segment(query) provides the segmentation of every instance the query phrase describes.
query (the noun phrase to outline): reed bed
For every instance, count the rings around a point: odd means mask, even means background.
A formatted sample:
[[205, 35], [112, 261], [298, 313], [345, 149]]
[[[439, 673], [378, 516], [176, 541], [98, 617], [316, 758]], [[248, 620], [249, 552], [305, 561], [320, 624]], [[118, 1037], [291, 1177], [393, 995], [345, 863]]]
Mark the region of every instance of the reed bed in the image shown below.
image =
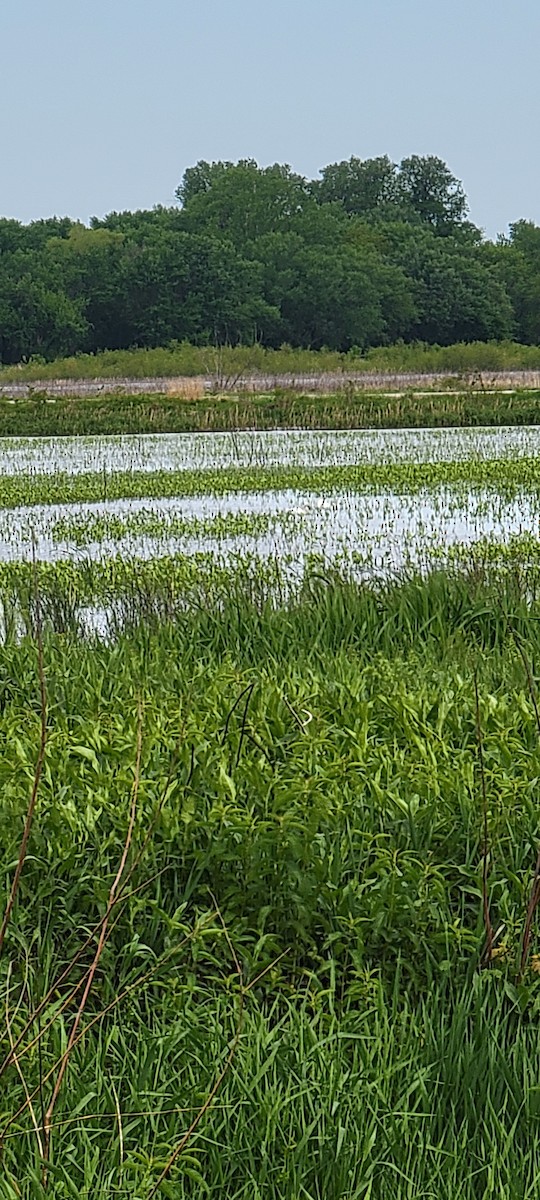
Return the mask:
[[367, 388], [360, 390], [347, 380], [338, 394], [327, 387], [317, 396], [299, 386], [286, 390], [257, 384], [254, 395], [220, 390], [197, 399], [197, 390], [188, 379], [175, 388], [168, 383], [166, 395], [157, 381], [155, 394], [130, 395], [128, 387], [111, 386], [110, 393], [104, 394], [101, 381], [85, 386], [85, 398], [74, 399], [67, 384], [59, 394], [52, 396], [46, 380], [34, 391], [29, 384], [15, 400], [0, 395], [0, 437], [145, 434], [278, 429], [369, 429], [473, 427], [490, 425], [519, 426], [539, 424], [540, 405], [538, 388], [524, 378], [505, 385], [487, 379], [476, 386], [456, 379], [450, 391], [446, 383], [414, 388], [391, 376], [377, 393]]

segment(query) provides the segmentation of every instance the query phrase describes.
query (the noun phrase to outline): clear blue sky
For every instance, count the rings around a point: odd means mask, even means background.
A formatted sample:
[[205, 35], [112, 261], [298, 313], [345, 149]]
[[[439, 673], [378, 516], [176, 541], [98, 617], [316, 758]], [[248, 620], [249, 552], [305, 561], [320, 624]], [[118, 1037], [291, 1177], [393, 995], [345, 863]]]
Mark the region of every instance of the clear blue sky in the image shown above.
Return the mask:
[[520, 216], [540, 222], [540, 161], [537, 144], [540, 115], [540, 3], [534, 0], [308, 0], [84, 0], [1, 0], [0, 145], [0, 214], [26, 220], [55, 213], [85, 219], [111, 210], [169, 204], [185, 168], [200, 159], [254, 157], [263, 165], [283, 161], [313, 178], [324, 164], [354, 155], [364, 158], [387, 153], [396, 161], [412, 153], [440, 155], [466, 186], [473, 219], [492, 237]]

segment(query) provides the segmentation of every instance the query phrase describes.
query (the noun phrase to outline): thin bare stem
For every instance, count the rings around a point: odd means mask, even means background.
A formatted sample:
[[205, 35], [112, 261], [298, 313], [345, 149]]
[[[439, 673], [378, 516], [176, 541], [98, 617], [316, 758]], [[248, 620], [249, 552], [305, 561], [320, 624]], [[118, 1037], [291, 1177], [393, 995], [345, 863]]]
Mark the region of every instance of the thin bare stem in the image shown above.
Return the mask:
[[222, 743], [224, 744], [227, 737], [230, 721], [236, 709], [245, 695], [253, 689], [254, 684], [248, 684], [240, 693], [234, 702], [228, 713], [222, 733]]
[[481, 962], [489, 964], [492, 959], [494, 935], [490, 912], [489, 897], [489, 827], [487, 793], [484, 757], [483, 734], [481, 722], [477, 672], [475, 672], [474, 679], [476, 715], [476, 729], [482, 793], [483, 834], [482, 845], [482, 901], [485, 936], [485, 944]]
[[40, 740], [34, 775], [33, 783], [16, 867], [2, 923], [0, 927], [0, 954], [2, 950], [13, 907], [15, 902], [26, 857], [46, 751], [47, 737], [47, 697], [44, 664], [41, 612], [34, 557], [34, 576], [36, 596], [37, 628], [38, 672], [40, 696]]
[[[43, 1157], [43, 1144], [41, 1136], [40, 1127], [37, 1119], [24, 1075], [16, 1054], [14, 1051], [13, 1059], [16, 1069], [22, 1084], [32, 1122], [33, 1127], [36, 1134], [40, 1157]], [[6, 1027], [10, 1043], [13, 1049], [12, 1023], [9, 1011], [10, 981], [11, 971], [11, 963], [9, 963], [6, 987], [5, 1015]]]
[[532, 881], [529, 900], [523, 934], [518, 980], [521, 980], [527, 963], [531, 941], [533, 920], [540, 900], [540, 848], [539, 848]]
[[[152, 1116], [198, 1112], [198, 1107], [192, 1106], [185, 1107], [175, 1106], [171, 1108], [160, 1109], [128, 1110], [123, 1114], [125, 1119]], [[53, 1123], [52, 1128], [60, 1128], [73, 1123], [85, 1123], [92, 1120], [111, 1120], [118, 1119], [117, 1109], [115, 1112], [103, 1113], [96, 1112], [88, 1114], [78, 1114]], [[245, 996], [291, 951], [288, 947], [260, 972], [243, 990]], [[3, 1142], [26, 1135], [26, 1131], [16, 1131], [12, 1133], [3, 1132], [1, 1140]], [[45, 1125], [41, 1124], [38, 1128], [41, 1132]], [[139, 983], [144, 983], [145, 976]], [[223, 1104], [223, 1109], [229, 1106]]]
[[116, 1088], [112, 1079], [111, 1081], [111, 1085], [114, 1096], [117, 1122], [118, 1123], [119, 1143], [119, 1154], [120, 1164], [123, 1164], [124, 1158], [124, 1142], [122, 1121], [122, 1117], [119, 1100]]
[[[129, 995], [149, 981], [158, 970], [177, 953], [195, 936], [197, 929], [193, 929], [190, 934], [185, 936], [179, 944], [170, 950], [146, 972], [121, 992], [103, 1009], [93, 1017], [83, 1029], [79, 1031], [71, 1048], [71, 1052], [93, 1027]], [[67, 1049], [54, 1063], [35, 1089], [30, 1093], [29, 1100], [32, 1101], [39, 1092], [42, 1085], [46, 1084], [69, 1055]], [[28, 1099], [9, 1119], [0, 1134], [0, 1152], [8, 1130], [27, 1108], [28, 1104]]]
[[[38, 1006], [31, 1014], [14, 1044], [13, 1048], [5, 1057], [0, 1067], [0, 1079], [13, 1060], [13, 1051], [18, 1051], [20, 1046], [31, 1027], [39, 1018], [44, 1009], [69, 975], [96, 934], [109, 915], [107, 911], [90, 933], [86, 940], [69, 963], [61, 975], [56, 980]], [[36, 1045], [62, 1012], [66, 1009], [82, 987], [87, 977], [87, 972], [81, 978], [64, 999], [47, 1023], [43, 1026], [39, 1025], [39, 1032], [30, 1042], [26, 1044], [19, 1057], [21, 1057]], [[128, 899], [135, 895], [146, 887], [163, 872], [164, 868], [126, 895], [121, 895], [120, 890], [115, 899], [115, 905]], [[111, 935], [122, 915], [123, 909], [108, 928], [107, 937]]]
[[[91, 930], [86, 939], [59, 977], [54, 982], [49, 990], [27, 1020], [14, 1045], [0, 1065], [0, 1079], [13, 1060], [13, 1052], [17, 1051], [27, 1033], [65, 980], [68, 978], [77, 963], [109, 917], [110, 913], [108, 908], [105, 913]], [[114, 899], [114, 905], [135, 895], [163, 872], [157, 873], [126, 895], [126, 890], [148, 846], [167, 797], [175, 759], [173, 758], [170, 765], [166, 783], [158, 806], [139, 852], [134, 859], [126, 876], [120, 886]], [[64, 1011], [84, 983], [86, 974], [69, 994], [51, 1020], [25, 1048], [23, 1053], [27, 1052], [53, 1023], [57, 1016]], [[107, 931], [107, 938], [117, 923], [118, 918]]]
[[[198, 1111], [198, 1106], [193, 1105], [189, 1106], [175, 1106], [168, 1108], [153, 1108], [142, 1110], [127, 1110], [120, 1114], [125, 1120], [150, 1116], [155, 1117], [163, 1115], [179, 1115]], [[54, 1122], [52, 1128], [56, 1129], [65, 1127], [74, 1124], [86, 1124], [92, 1121], [118, 1121], [118, 1110], [110, 1112], [94, 1112], [86, 1114], [78, 1114]], [[5, 1135], [2, 1141], [8, 1141], [27, 1136], [29, 1130], [18, 1130]], [[230, 1109], [231, 1104], [224, 1104], [220, 1107], [224, 1110]], [[37, 1127], [41, 1132], [45, 1127], [41, 1125]]]
[[243, 714], [240, 736], [235, 762], [235, 769], [238, 767], [241, 755], [243, 742], [246, 731], [246, 725], [249, 707], [255, 687], [255, 682], [249, 687]]

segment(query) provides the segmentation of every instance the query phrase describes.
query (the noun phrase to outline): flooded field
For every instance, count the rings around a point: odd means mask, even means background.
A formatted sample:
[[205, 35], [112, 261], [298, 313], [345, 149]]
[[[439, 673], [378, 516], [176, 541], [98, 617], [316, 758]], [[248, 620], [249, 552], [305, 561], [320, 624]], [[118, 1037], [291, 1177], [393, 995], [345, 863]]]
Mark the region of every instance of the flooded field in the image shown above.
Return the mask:
[[365, 463], [431, 463], [537, 457], [540, 453], [540, 426], [525, 427], [342, 431], [281, 430], [262, 432], [172, 434], [99, 437], [31, 438], [3, 439], [0, 445], [0, 475], [68, 473], [72, 475], [99, 472], [209, 471], [225, 468], [318, 467], [347, 466]]
[[357, 579], [380, 577], [443, 566], [476, 545], [492, 551], [523, 539], [529, 553], [540, 538], [540, 428], [505, 429], [366, 432], [288, 432], [7, 440], [0, 445], [0, 562], [6, 565], [28, 562], [71, 564], [203, 559], [224, 568], [235, 562], [278, 563], [285, 578], [299, 581], [309, 562], [338, 567]]
[[295, 489], [156, 500], [127, 499], [100, 503], [24, 507], [0, 511], [0, 561], [7, 563], [25, 560], [78, 562], [85, 558], [97, 561], [114, 557], [147, 558], [207, 553], [222, 561], [247, 554], [266, 560], [275, 558], [296, 571], [313, 555], [328, 563], [346, 564], [356, 574], [422, 569], [444, 563], [448, 551], [460, 545], [466, 547], [485, 540], [502, 544], [517, 535], [536, 536], [540, 525], [540, 497], [524, 493], [509, 500], [483, 489], [464, 493], [445, 488], [435, 490], [425, 489], [416, 494], [334, 492], [325, 497]]

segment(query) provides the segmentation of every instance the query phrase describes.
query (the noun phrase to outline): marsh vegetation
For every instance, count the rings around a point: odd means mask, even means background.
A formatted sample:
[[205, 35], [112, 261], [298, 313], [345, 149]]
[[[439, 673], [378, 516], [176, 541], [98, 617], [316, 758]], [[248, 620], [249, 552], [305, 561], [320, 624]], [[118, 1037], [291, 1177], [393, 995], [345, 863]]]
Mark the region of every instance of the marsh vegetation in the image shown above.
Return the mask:
[[0, 781], [5, 921], [0, 934], [2, 1007], [1, 1198], [221, 1197], [296, 1200], [535, 1198], [539, 1171], [537, 1049], [540, 992], [537, 936], [540, 746], [537, 690], [540, 480], [537, 429], [516, 430], [267, 434], [67, 441], [5, 440], [0, 449]]

